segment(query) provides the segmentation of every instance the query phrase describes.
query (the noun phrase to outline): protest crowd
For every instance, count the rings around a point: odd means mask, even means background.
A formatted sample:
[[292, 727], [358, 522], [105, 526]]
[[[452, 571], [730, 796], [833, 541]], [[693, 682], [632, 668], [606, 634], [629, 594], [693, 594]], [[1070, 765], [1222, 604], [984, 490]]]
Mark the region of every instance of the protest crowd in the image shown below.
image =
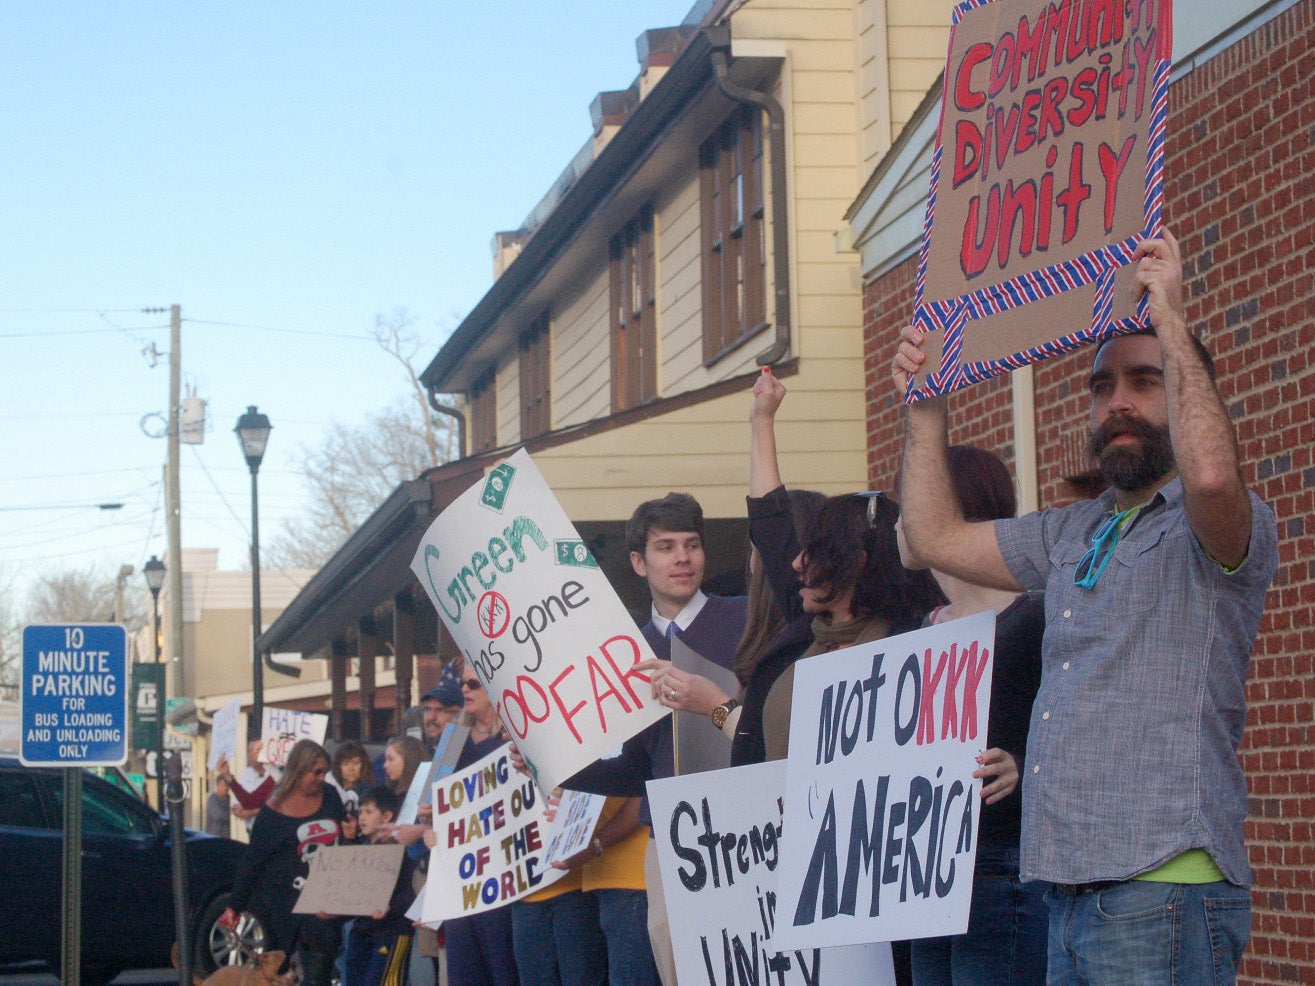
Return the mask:
[[[787, 390], [768, 368], [756, 380], [749, 406], [747, 597], [705, 594], [702, 509], [680, 492], [639, 504], [626, 528], [629, 557], [653, 604], [642, 634], [651, 655], [633, 666], [647, 703], [661, 712], [611, 752], [544, 791], [537, 757], [490, 701], [487, 671], [457, 658], [422, 699], [415, 734], [390, 740], [378, 765], [358, 742], [297, 742], [281, 771], [258, 763], [256, 744], [240, 777], [221, 762], [219, 776], [251, 838], [225, 921], [235, 929], [247, 911], [261, 919], [269, 947], [300, 955], [303, 982], [359, 984], [673, 984], [692, 960], [672, 928], [682, 918], [664, 887], [658, 847], [687, 817], [702, 834], [679, 851], [684, 888], [732, 882], [755, 860], [780, 861], [780, 810], [748, 839], [718, 834], [708, 804], [658, 810], [660, 785], [703, 769], [791, 762], [790, 736], [848, 749], [849, 704], [834, 734], [798, 729], [802, 675], [856, 649], [872, 655], [872, 675], [854, 687], [854, 731], [872, 731], [879, 689], [896, 687], [893, 664], [880, 671], [879, 642], [991, 613], [989, 709], [973, 755], [965, 829], [950, 815], [953, 785], [936, 786], [931, 862], [872, 847], [856, 821], [848, 861], [828, 855], [822, 835], [806, 867], [796, 924], [810, 899], [824, 916], [855, 912], [855, 846], [928, 896], [950, 853], [972, 849], [966, 929], [955, 935], [907, 936], [861, 981], [936, 984], [1232, 982], [1250, 933], [1249, 871], [1241, 832], [1247, 792], [1238, 763], [1248, 657], [1276, 560], [1274, 513], [1242, 483], [1233, 429], [1215, 387], [1212, 359], [1183, 320], [1179, 245], [1169, 231], [1136, 248], [1136, 290], [1147, 298], [1151, 329], [1105, 339], [1095, 350], [1090, 377], [1090, 447], [1108, 486], [1097, 498], [1017, 518], [1013, 476], [992, 451], [947, 443], [947, 396], [918, 400], [907, 409], [903, 467], [885, 491], [830, 496], [786, 488], [778, 469], [774, 427]], [[513, 788], [511, 810], [562, 811], [575, 795], [599, 795], [600, 810], [549, 882], [527, 865], [465, 889], [468, 913], [427, 922], [415, 903], [436, 875], [437, 847], [500, 824], [502, 808], [474, 811], [482, 786]], [[295, 908], [315, 851], [344, 843], [400, 852], [385, 906], [353, 916]], [[759, 951], [707, 939], [693, 962], [711, 982], [759, 982]], [[892, 389], [901, 399], [926, 362], [923, 329], [908, 327], [891, 368]], [[858, 790], [885, 789], [894, 765], [863, 762]], [[909, 844], [928, 803], [908, 798]], [[969, 720], [969, 689], [940, 731]], [[771, 969], [786, 970], [791, 959], [761, 951]], [[934, 703], [926, 694], [915, 718], [921, 731]], [[452, 786], [418, 784], [451, 774]]]

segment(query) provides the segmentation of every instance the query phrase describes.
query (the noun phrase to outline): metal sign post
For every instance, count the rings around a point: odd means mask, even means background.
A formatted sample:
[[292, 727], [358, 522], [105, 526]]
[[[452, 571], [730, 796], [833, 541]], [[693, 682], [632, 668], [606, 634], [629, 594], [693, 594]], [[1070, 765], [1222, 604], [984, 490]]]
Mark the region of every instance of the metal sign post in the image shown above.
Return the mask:
[[57, 766], [63, 769], [62, 982], [67, 986], [80, 985], [81, 915], [82, 769], [87, 766], [120, 766], [127, 759], [128, 711], [127, 636], [123, 626], [110, 624], [28, 626], [24, 628], [20, 705], [20, 762], [28, 766]]

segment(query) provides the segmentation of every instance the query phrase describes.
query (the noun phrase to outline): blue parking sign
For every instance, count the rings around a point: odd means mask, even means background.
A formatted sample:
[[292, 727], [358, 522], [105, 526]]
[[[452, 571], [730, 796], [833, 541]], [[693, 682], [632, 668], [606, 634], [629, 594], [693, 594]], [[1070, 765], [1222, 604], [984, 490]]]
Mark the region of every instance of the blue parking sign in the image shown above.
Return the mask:
[[125, 628], [116, 624], [36, 625], [24, 627], [20, 706], [20, 761], [27, 766], [104, 766], [124, 764], [127, 757], [128, 694], [127, 641]]

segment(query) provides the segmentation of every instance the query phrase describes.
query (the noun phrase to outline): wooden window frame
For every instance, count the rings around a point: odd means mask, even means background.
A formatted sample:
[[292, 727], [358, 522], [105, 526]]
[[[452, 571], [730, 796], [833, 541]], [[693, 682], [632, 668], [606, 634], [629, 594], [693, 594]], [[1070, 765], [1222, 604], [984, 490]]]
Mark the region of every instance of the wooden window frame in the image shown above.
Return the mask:
[[745, 106], [731, 115], [701, 147], [699, 153], [702, 271], [703, 358], [706, 366], [715, 362], [766, 327], [766, 247], [763, 130], [761, 112]]
[[519, 341], [519, 365], [521, 412], [521, 441], [525, 441], [551, 431], [551, 327], [548, 315], [545, 311], [522, 334]]
[[609, 242], [609, 277], [611, 372], [611, 406], [614, 413], [638, 406], [658, 397], [658, 350], [654, 216], [651, 206], [647, 206]]
[[496, 368], [490, 368], [471, 388], [469, 395], [470, 415], [470, 454], [475, 455], [497, 448], [497, 407]]

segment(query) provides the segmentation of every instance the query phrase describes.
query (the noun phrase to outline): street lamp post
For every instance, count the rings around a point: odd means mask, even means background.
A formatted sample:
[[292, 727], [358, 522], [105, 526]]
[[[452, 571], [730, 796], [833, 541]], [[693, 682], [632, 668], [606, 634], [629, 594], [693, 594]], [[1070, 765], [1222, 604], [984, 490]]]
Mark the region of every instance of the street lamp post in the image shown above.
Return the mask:
[[159, 632], [159, 611], [158, 598], [166, 576], [166, 565], [153, 555], [143, 566], [143, 573], [153, 600], [153, 644], [156, 673], [156, 723], [155, 752], [157, 787], [157, 798], [159, 809], [164, 811], [163, 747], [165, 688], [162, 654]]
[[258, 533], [258, 496], [257, 473], [264, 455], [271, 427], [268, 417], [251, 404], [245, 414], [241, 415], [234, 430], [237, 435], [251, 476], [251, 549], [252, 589], [252, 681], [253, 685], [252, 724], [251, 728], [259, 732], [263, 718], [263, 666], [256, 642], [262, 631], [260, 588], [259, 538]]

